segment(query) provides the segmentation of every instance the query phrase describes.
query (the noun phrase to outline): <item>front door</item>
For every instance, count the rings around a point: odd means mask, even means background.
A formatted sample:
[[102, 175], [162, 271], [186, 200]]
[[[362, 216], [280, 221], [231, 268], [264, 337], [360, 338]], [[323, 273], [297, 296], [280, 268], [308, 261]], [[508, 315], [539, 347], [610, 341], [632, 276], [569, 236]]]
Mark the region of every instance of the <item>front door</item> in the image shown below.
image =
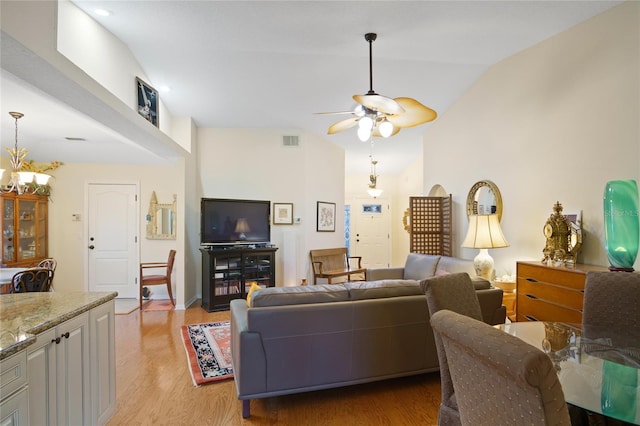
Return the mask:
[[138, 188], [136, 184], [111, 184], [89, 183], [88, 188], [88, 233], [87, 238], [89, 291], [118, 292], [118, 297], [125, 298], [137, 298], [139, 293], [137, 284], [139, 259], [138, 248]]
[[379, 198], [350, 199], [351, 210], [350, 217], [350, 256], [362, 256], [362, 266], [369, 268], [385, 268], [390, 266], [390, 217], [389, 204], [388, 200]]

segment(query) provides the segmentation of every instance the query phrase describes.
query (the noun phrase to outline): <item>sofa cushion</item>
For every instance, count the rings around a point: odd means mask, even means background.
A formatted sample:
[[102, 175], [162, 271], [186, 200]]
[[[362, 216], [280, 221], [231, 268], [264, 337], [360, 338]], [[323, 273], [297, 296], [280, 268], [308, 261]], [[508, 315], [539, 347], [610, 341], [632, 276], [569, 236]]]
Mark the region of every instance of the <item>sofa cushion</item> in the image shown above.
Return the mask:
[[302, 304], [325, 303], [344, 301], [349, 301], [349, 291], [341, 284], [323, 284], [321, 285], [265, 288], [255, 292], [252, 297], [250, 303], [250, 307], [257, 307], [278, 306]]
[[381, 280], [379, 281], [371, 281], [349, 282], [344, 284], [349, 292], [350, 300], [376, 299], [380, 298], [419, 295], [424, 295], [417, 280]]
[[476, 274], [473, 262], [472, 260], [450, 257], [446, 256], [442, 256], [438, 264], [438, 270], [442, 270], [451, 273], [456, 273], [465, 272], [469, 274], [469, 276], [473, 278]]
[[406, 260], [404, 270], [404, 274], [403, 278], [406, 280], [422, 280], [435, 275], [436, 268], [441, 256], [435, 255], [429, 255], [414, 253], [409, 253]]

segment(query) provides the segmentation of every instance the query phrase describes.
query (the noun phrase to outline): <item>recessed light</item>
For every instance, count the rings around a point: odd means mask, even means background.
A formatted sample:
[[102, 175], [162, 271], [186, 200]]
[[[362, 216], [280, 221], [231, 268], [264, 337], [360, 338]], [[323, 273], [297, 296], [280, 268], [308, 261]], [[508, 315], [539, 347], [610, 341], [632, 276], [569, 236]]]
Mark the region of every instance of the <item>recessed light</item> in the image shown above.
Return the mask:
[[170, 92], [171, 90], [171, 88], [170, 87], [166, 85], [163, 85], [159, 87], [159, 91], [164, 92]]
[[111, 15], [111, 12], [105, 9], [96, 9], [95, 8], [94, 13], [100, 16], [107, 17]]

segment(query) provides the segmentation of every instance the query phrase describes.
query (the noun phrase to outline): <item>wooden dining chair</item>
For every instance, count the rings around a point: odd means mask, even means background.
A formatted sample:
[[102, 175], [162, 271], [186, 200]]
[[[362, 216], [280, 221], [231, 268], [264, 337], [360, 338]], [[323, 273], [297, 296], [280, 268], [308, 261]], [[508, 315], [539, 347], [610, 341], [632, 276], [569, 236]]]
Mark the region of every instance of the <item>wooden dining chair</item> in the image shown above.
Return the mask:
[[51, 282], [53, 278], [53, 273], [50, 269], [44, 268], [30, 268], [16, 273], [13, 277], [10, 289], [10, 293], [44, 292], [50, 291]]
[[[146, 287], [156, 285], [166, 285], [168, 293], [171, 302], [175, 307], [175, 302], [172, 293], [172, 285], [171, 278], [176, 252], [175, 250], [170, 250], [167, 262], [152, 262], [140, 263], [140, 283], [139, 287], [140, 309], [142, 312], [143, 294], [143, 288]], [[144, 275], [144, 271], [148, 269], [159, 269], [160, 267], [166, 270], [161, 274], [156, 274]]]
[[44, 259], [38, 263], [37, 267], [39, 268], [43, 268], [48, 269], [51, 271], [50, 278], [50, 291], [53, 291], [53, 285], [52, 283], [54, 274], [57, 267], [57, 261], [53, 258], [46, 258], [48, 259]]
[[571, 426], [569, 411], [557, 373], [550, 358], [542, 351], [518, 338], [478, 320], [447, 310], [441, 310], [431, 315], [431, 327], [440, 337], [446, 354], [457, 400], [460, 422], [463, 426], [524, 425], [541, 425]]

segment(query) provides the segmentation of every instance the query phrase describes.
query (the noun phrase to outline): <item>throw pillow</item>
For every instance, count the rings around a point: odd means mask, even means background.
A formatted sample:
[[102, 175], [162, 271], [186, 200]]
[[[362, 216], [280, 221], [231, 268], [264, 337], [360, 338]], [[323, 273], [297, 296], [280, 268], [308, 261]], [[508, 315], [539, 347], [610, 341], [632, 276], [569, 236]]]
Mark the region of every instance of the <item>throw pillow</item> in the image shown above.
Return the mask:
[[251, 298], [253, 294], [256, 290], [260, 290], [262, 288], [256, 283], [258, 282], [253, 281], [252, 283], [251, 281], [251, 286], [247, 294], [247, 300], [246, 298], [247, 306], [250, 307], [251, 307]]
[[449, 272], [443, 269], [438, 269], [435, 275], [438, 276], [446, 275], [450, 274]]

